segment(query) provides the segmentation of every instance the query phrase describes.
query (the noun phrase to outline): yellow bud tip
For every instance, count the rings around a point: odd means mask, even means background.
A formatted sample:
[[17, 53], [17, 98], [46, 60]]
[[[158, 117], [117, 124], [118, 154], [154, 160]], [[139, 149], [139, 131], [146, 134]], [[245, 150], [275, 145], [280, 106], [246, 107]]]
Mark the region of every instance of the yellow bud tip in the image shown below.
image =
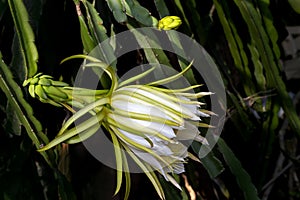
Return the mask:
[[158, 29], [161, 30], [168, 30], [177, 29], [182, 23], [181, 19], [177, 16], [167, 16], [165, 17], [160, 20], [159, 19], [158, 25]]

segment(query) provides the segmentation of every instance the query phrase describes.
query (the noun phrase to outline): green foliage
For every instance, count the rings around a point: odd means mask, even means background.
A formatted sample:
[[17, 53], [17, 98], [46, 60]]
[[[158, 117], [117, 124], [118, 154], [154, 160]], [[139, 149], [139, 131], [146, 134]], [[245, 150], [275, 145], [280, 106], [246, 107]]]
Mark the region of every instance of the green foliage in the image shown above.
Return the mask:
[[239, 161], [235, 156], [231, 150], [227, 145], [222, 139], [219, 139], [218, 144], [219, 149], [223, 156], [225, 161], [228, 165], [228, 166], [231, 171], [235, 176], [240, 187], [244, 194], [244, 198], [242, 199], [249, 200], [258, 200], [259, 198], [255, 186], [252, 184], [251, 179], [248, 173], [244, 170]]
[[[1, 62], [1, 76], [0, 85], [1, 89], [5, 94], [7, 98], [17, 115], [20, 121], [25, 128], [29, 136], [38, 149], [42, 143], [40, 142], [48, 143], [48, 139], [42, 132], [42, 127], [39, 121], [34, 117], [32, 109], [30, 105], [24, 100], [22, 91], [18, 85], [14, 81], [11, 73], [5, 63]], [[49, 157], [46, 153], [42, 153], [43, 156], [50, 166], [52, 166], [52, 163]], [[0, 53], [0, 59], [2, 59], [2, 55]]]
[[[94, 134], [99, 127], [97, 123], [104, 115], [95, 115], [92, 110], [96, 106], [104, 104], [107, 100], [93, 102], [93, 91], [70, 89], [76, 74], [70, 73], [74, 69], [52, 66], [62, 60], [51, 60], [51, 65], [45, 62], [45, 57], [56, 59], [56, 52], [66, 49], [65, 55], [84, 54], [92, 52], [97, 45], [110, 37], [125, 30], [131, 30], [135, 39], [141, 46], [158, 48], [145, 48], [116, 59], [115, 52], [116, 44], [112, 40], [103, 48], [95, 50], [104, 62], [111, 63], [112, 68], [121, 74], [130, 70], [138, 63], [164, 64], [178, 70], [184, 70], [189, 65], [183, 58], [159, 49], [159, 43], [154, 31], [149, 33], [152, 37], [145, 40], [142, 32], [134, 29], [145, 27], [158, 28], [159, 19], [169, 15], [181, 17], [182, 24], [177, 30], [192, 37], [204, 46], [218, 65], [224, 80], [228, 97], [226, 123], [216, 148], [198, 162], [188, 162], [186, 173], [188, 180], [179, 175], [173, 180], [183, 188], [182, 192], [153, 172], [147, 172], [146, 175], [155, 188], [143, 187], [143, 175], [135, 180], [130, 173], [121, 173], [121, 169], [129, 169], [128, 164], [121, 161], [127, 156], [118, 149], [120, 141], [111, 134], [111, 139], [116, 146], [115, 150], [117, 169], [110, 179], [116, 179], [112, 192], [106, 191], [111, 198], [114, 194], [118, 199], [188, 199], [194, 192], [197, 199], [217, 199], [258, 199], [265, 194], [264, 186], [272, 177], [279, 155], [288, 161], [297, 156], [290, 153], [299, 151], [297, 144], [291, 147], [285, 138], [278, 140], [287, 129], [290, 138], [300, 138], [300, 120], [287, 88], [287, 82], [282, 75], [280, 40], [284, 31], [278, 24], [289, 23], [284, 12], [289, 13], [293, 10], [299, 13], [299, 2], [290, 0], [284, 3], [266, 0], [240, 0], [226, 1], [222, 0], [204, 1], [189, 0], [185, 1], [176, 0], [172, 1], [156, 0], [147, 2], [139, 0], [125, 0], [89, 1], [67, 0], [62, 4], [57, 4], [65, 13], [56, 17], [45, 15], [45, 11], [50, 8], [51, 0], [38, 1], [30, 0], [0, 0], [0, 70], [0, 110], [1, 114], [0, 143], [0, 199], [18, 199], [23, 197], [29, 199], [53, 198], [70, 199], [81, 199], [83, 195], [88, 199], [96, 198], [98, 183], [91, 178], [99, 172], [92, 171], [87, 177], [83, 178], [93, 164], [87, 162], [79, 174], [69, 174], [61, 169], [61, 165], [72, 171], [74, 166], [61, 154], [65, 153], [75, 160], [86, 156], [81, 149], [77, 154], [72, 144], [80, 141], [78, 133], [87, 138]], [[57, 120], [46, 113], [38, 114], [42, 108], [49, 106], [61, 111], [62, 106], [69, 107], [69, 111], [73, 112], [70, 101], [72, 94], [76, 97], [89, 96], [84, 103], [78, 101], [76, 106], [84, 108], [64, 122], [65, 113], [57, 112]], [[62, 41], [69, 36], [77, 50], [68, 49], [63, 42], [61, 49], [45, 49], [42, 35], [49, 37], [49, 41]], [[108, 73], [102, 77], [103, 65], [93, 68], [94, 72], [101, 77], [101, 87], [106, 88], [111, 84]], [[290, 191], [284, 187], [266, 194], [271, 198], [281, 193], [284, 199], [300, 191]], [[166, 31], [166, 37], [174, 42], [174, 48], [182, 49], [183, 45], [176, 32]], [[191, 84], [201, 84], [202, 76], [190, 70], [184, 75]], [[74, 151], [69, 152], [64, 147], [57, 147], [53, 150], [37, 152], [44, 145], [48, 149], [66, 140]], [[45, 22], [53, 24], [59, 34], [48, 33], [38, 26]], [[76, 127], [71, 127], [75, 121], [88, 112], [93, 113], [93, 117]], [[146, 172], [150, 166], [143, 164], [134, 154], [130, 157]], [[63, 23], [72, 24], [71, 35], [64, 35], [65, 28]], [[275, 176], [275, 180], [281, 185], [287, 185], [288, 181]], [[193, 143], [192, 147], [196, 155], [201, 146], [197, 143]], [[53, 76], [37, 74], [42, 70], [53, 72]], [[164, 68], [154, 74], [157, 79], [164, 73]], [[30, 95], [50, 104], [42, 104], [32, 99]], [[276, 8], [282, 4], [286, 10], [279, 13]], [[281, 107], [285, 111], [283, 119], [278, 116]], [[290, 127], [283, 130], [278, 128], [288, 123]], [[40, 171], [50, 177], [45, 181]], [[141, 75], [128, 81], [136, 82]], [[12, 194], [14, 185], [18, 194]], [[20, 167], [29, 173], [21, 173]], [[104, 185], [106, 180], [97, 180]], [[49, 143], [49, 139], [53, 139], [58, 132], [57, 137]], [[79, 67], [76, 62], [69, 64]], [[62, 23], [58, 20], [68, 19]], [[97, 170], [103, 170], [103, 165]], [[292, 171], [296, 177], [297, 171]], [[192, 186], [187, 188], [187, 182]], [[58, 98], [61, 102], [55, 103]], [[132, 188], [135, 192], [129, 193]]]
[[22, 1], [8, 0], [8, 1], [13, 19], [15, 24], [16, 31], [18, 35], [20, 45], [23, 56], [26, 71], [25, 78], [31, 77], [37, 73], [37, 68], [38, 54], [34, 41], [35, 41], [34, 36], [34, 34], [29, 23], [29, 21], [28, 14], [24, 5]]
[[[239, 8], [242, 15], [248, 26], [248, 29], [255, 45], [257, 49], [252, 49], [253, 54], [255, 54], [253, 63], [256, 68], [261, 68], [255, 73], [258, 84], [263, 84], [264, 82], [262, 75], [262, 66], [264, 66], [266, 79], [268, 79], [268, 85], [276, 88], [282, 102], [283, 107], [292, 127], [296, 133], [300, 135], [300, 121], [289, 96], [284, 83], [279, 73], [279, 61], [274, 59], [274, 51], [269, 44], [269, 38], [262, 24], [261, 19], [259, 15], [253, 5], [248, 1], [234, 1]], [[261, 56], [261, 60], [257, 59], [259, 54]], [[277, 51], [278, 47], [275, 50], [278, 56]]]

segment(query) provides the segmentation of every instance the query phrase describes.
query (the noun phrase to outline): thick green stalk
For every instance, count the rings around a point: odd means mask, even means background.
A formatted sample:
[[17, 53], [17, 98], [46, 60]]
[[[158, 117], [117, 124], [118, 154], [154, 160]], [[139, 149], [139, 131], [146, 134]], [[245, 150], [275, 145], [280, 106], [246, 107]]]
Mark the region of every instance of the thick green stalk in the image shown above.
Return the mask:
[[[44, 143], [44, 144], [48, 143], [48, 139], [46, 135], [42, 133], [42, 128], [40, 122], [33, 116], [33, 112], [31, 106], [27, 103], [23, 97], [23, 94], [20, 88], [14, 80], [12, 75], [7, 66], [3, 61], [0, 61], [0, 88], [5, 94], [8, 100], [13, 107], [19, 119], [26, 130], [28, 135], [32, 141], [35, 145], [37, 149]], [[53, 156], [51, 152], [43, 152], [41, 154], [49, 165], [49, 166], [54, 167], [54, 163]], [[0, 60], [2, 60], [2, 56], [0, 52]], [[42, 141], [41, 143], [40, 138]]]
[[281, 104], [289, 121], [292, 128], [297, 134], [300, 138], [300, 120], [293, 105], [291, 98], [289, 96], [284, 83], [280, 75], [279, 76], [278, 61], [274, 59], [274, 54], [269, 44], [269, 39], [262, 25], [261, 20], [256, 10], [251, 2], [247, 0], [233, 0], [239, 8], [242, 15], [244, 19], [248, 26], [251, 37], [255, 39], [256, 46], [260, 56], [261, 56], [261, 60], [267, 77], [267, 81], [269, 81], [271, 87], [275, 87], [277, 91], [280, 98]]
[[28, 14], [22, 0], [8, 0], [10, 8], [11, 13], [13, 18], [17, 34], [20, 42], [20, 46], [22, 50], [25, 67], [26, 73], [26, 78], [34, 76], [36, 73], [38, 68], [37, 65], [38, 57], [38, 53], [34, 42], [35, 40], [33, 31], [29, 23], [29, 19]]
[[248, 66], [249, 64], [247, 56], [244, 50], [244, 47], [241, 39], [238, 33], [235, 25], [232, 21], [232, 17], [230, 16], [230, 12], [226, 2], [222, 4], [220, 0], [214, 0], [214, 4], [224, 31], [228, 44], [229, 49], [230, 51], [236, 67], [241, 74], [241, 76], [244, 82], [243, 86], [244, 88], [245, 93], [249, 96], [255, 93], [254, 83], [252, 81], [252, 76]]

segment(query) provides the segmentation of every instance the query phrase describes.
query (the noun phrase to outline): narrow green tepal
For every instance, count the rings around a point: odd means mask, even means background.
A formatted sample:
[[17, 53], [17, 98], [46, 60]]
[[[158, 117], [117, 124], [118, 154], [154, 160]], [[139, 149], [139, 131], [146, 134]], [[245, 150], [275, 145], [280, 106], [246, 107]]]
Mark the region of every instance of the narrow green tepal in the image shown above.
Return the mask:
[[9, 5], [11, 13], [14, 22], [16, 33], [17, 31], [18, 38], [20, 42], [20, 48], [22, 49], [26, 75], [25, 79], [29, 78], [35, 75], [37, 71], [38, 54], [37, 49], [34, 42], [35, 40], [33, 31], [29, 23], [29, 19], [27, 11], [25, 6], [21, 0], [8, 0]]

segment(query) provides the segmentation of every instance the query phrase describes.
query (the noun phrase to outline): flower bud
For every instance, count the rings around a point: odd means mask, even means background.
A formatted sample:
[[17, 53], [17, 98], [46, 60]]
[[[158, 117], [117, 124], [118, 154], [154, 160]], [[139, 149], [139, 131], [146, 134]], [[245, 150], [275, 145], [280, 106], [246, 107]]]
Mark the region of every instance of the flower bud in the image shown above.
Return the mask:
[[158, 25], [158, 29], [161, 30], [166, 30], [177, 29], [182, 23], [181, 19], [177, 16], [167, 16], [165, 17], [160, 20], [159, 19]]

